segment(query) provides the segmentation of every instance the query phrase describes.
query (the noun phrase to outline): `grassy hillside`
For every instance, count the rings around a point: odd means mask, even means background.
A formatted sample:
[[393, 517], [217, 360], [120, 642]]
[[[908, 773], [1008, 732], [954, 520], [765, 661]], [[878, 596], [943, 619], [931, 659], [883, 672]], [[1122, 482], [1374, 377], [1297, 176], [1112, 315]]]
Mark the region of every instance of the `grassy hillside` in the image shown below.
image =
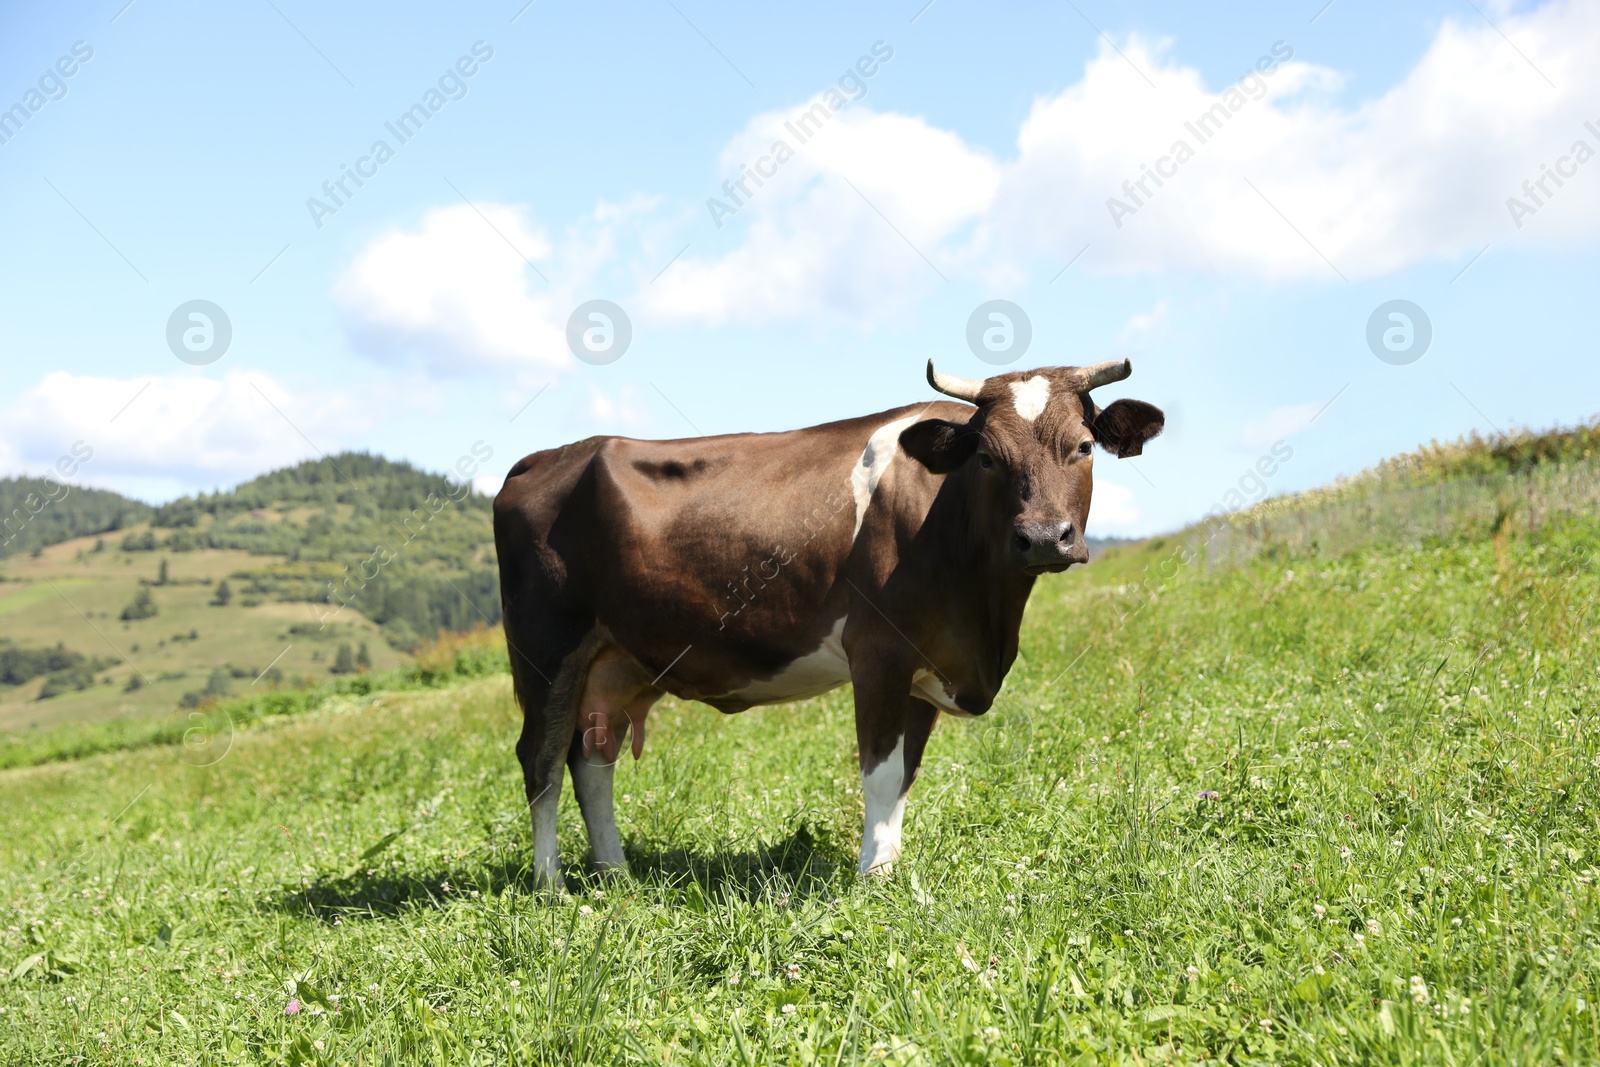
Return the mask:
[[1600, 522], [1553, 517], [1347, 550], [1281, 545], [1212, 567], [1176, 539], [1108, 552], [1095, 566], [1040, 581], [1001, 705], [981, 721], [941, 721], [907, 810], [907, 857], [893, 879], [863, 884], [853, 875], [861, 808], [848, 692], [733, 717], [667, 700], [652, 717], [645, 759], [618, 768], [618, 812], [635, 881], [605, 885], [587, 877], [578, 814], [568, 795], [560, 822], [573, 897], [549, 902], [527, 884], [528, 829], [512, 747], [519, 724], [504, 675], [441, 690], [335, 695], [299, 716], [236, 731], [219, 761], [174, 744], [0, 773], [0, 961], [13, 977], [0, 986], [0, 1062], [572, 1063], [1586, 1063], [1598, 1060], [1600, 749], [1593, 726], [1600, 701]]
[[[488, 499], [440, 476], [366, 454], [343, 454], [264, 475], [227, 492], [185, 498], [153, 509], [111, 494], [77, 490], [41, 508], [16, 538], [31, 537], [32, 550], [0, 560], [0, 629], [14, 655], [33, 660], [59, 645], [81, 665], [22, 678], [0, 671], [0, 734], [94, 721], [145, 722], [201, 700], [318, 684], [342, 669], [383, 671], [398, 666], [423, 637], [495, 622], [499, 613]], [[0, 748], [39, 747], [11, 736]], [[115, 728], [133, 736], [141, 731], [126, 725]], [[68, 530], [92, 534], [61, 539]], [[352, 662], [340, 665], [341, 646]]]

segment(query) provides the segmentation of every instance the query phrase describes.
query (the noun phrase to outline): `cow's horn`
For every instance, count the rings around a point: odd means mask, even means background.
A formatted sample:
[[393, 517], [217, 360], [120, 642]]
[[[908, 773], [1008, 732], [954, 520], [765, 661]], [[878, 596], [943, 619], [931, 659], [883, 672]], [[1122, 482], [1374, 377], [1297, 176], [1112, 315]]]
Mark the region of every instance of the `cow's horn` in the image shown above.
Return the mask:
[[945, 374], [936, 371], [931, 357], [927, 366], [927, 379], [931, 387], [938, 391], [954, 398], [976, 404], [979, 393], [984, 385], [983, 381]]
[[1131, 375], [1131, 360], [1126, 359], [1118, 361], [1114, 360], [1095, 364], [1077, 369], [1083, 384], [1081, 390], [1085, 392], [1101, 386], [1126, 379]]

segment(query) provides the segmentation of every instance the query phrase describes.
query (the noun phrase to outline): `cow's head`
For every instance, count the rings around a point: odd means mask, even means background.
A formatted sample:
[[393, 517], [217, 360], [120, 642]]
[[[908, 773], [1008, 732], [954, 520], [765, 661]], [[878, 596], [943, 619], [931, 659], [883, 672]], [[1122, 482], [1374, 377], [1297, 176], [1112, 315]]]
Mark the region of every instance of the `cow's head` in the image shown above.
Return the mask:
[[977, 412], [965, 424], [930, 418], [909, 426], [899, 438], [905, 451], [935, 473], [962, 472], [975, 498], [975, 534], [990, 541], [995, 554], [1034, 575], [1089, 561], [1085, 532], [1091, 498], [1094, 443], [1119, 457], [1140, 455], [1143, 444], [1161, 432], [1165, 417], [1158, 408], [1140, 401], [1120, 399], [1101, 410], [1090, 397], [1091, 389], [1129, 377], [1132, 364], [1125, 359], [1083, 367], [1046, 368], [973, 380], [936, 372], [930, 359], [927, 378], [934, 389], [977, 406]]

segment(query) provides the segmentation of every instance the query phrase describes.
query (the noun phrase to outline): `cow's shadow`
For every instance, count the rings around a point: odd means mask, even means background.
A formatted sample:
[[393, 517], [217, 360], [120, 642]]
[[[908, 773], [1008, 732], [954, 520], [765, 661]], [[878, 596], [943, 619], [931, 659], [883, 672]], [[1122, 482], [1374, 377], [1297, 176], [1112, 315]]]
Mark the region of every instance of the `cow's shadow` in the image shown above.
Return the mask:
[[[699, 894], [704, 900], [732, 898], [754, 905], [787, 906], [790, 901], [837, 893], [841, 876], [853, 872], [854, 864], [803, 824], [786, 837], [753, 850], [729, 851], [634, 846], [627, 849], [631, 877], [619, 881], [596, 873], [590, 854], [563, 867], [563, 874], [569, 893], [580, 897], [599, 887], [623, 896], [635, 890], [667, 896]], [[375, 869], [321, 877], [299, 886], [285, 885], [262, 902], [271, 909], [328, 923], [394, 918], [415, 909], [437, 909], [509, 893], [521, 893], [558, 903], [573, 899], [552, 893], [535, 880], [527, 848], [517, 848], [424, 870]]]

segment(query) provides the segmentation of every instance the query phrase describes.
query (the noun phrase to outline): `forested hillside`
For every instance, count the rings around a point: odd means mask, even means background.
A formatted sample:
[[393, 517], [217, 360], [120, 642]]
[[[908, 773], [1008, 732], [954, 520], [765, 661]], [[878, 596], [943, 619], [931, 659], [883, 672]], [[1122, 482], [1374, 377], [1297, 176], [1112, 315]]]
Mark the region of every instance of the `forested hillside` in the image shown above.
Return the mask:
[[489, 498], [473, 491], [469, 485], [378, 456], [351, 452], [306, 462], [258, 477], [229, 491], [182, 498], [154, 509], [149, 529], [123, 538], [122, 551], [190, 551], [202, 548], [235, 549], [270, 558], [234, 573], [245, 597], [308, 602], [357, 610], [381, 626], [389, 642], [404, 650], [442, 629], [455, 630], [499, 620], [499, 604]]
[[147, 518], [153, 510], [147, 505], [107, 490], [76, 487], [68, 482], [41, 478], [0, 478], [0, 558], [47, 547], [73, 538], [116, 531]]

